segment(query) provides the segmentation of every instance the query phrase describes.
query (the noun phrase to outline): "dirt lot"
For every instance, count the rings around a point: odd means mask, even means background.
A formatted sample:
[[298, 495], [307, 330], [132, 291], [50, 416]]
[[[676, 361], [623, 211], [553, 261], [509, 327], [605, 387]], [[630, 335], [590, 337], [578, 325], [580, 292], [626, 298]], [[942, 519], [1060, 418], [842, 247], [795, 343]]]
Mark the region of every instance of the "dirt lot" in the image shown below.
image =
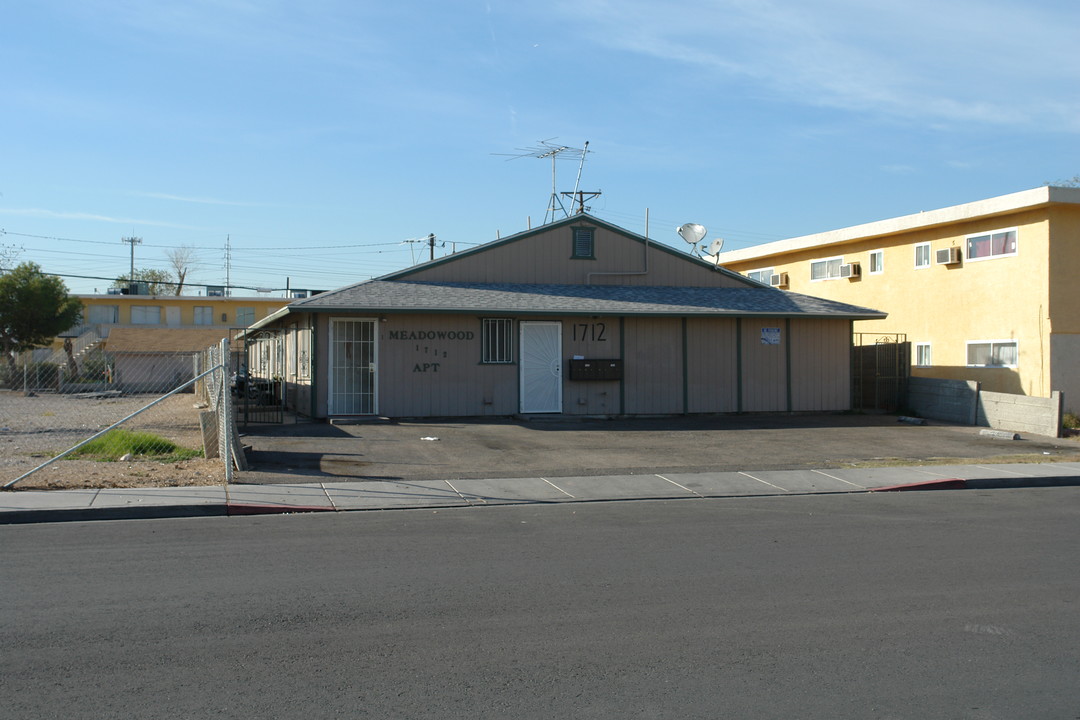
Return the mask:
[[[106, 398], [89, 398], [43, 393], [28, 398], [20, 392], [0, 391], [0, 486], [152, 402], [156, 396], [129, 396]], [[43, 489], [199, 485], [219, 484], [224, 481], [224, 468], [221, 461], [198, 459], [169, 463], [146, 461], [118, 462], [97, 462], [92, 460], [64, 459], [20, 482], [17, 489]], [[201, 449], [202, 441], [195, 395], [179, 393], [125, 424], [128, 429], [150, 432], [168, 439], [185, 448]]]

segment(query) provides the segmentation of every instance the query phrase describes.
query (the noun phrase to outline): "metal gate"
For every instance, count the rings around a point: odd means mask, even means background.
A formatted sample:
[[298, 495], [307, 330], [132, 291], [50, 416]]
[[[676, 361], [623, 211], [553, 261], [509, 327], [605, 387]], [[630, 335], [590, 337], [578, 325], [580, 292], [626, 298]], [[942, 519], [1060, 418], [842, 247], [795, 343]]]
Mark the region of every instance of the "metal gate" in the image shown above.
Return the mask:
[[238, 423], [244, 425], [255, 423], [283, 423], [284, 417], [286, 364], [284, 335], [277, 331], [261, 330], [253, 333], [242, 333], [243, 351], [234, 354], [235, 368], [232, 377], [232, 390], [236, 399], [235, 406]]
[[853, 333], [852, 364], [852, 408], [856, 410], [878, 410], [893, 412], [905, 407], [910, 367], [911, 347], [904, 333]]

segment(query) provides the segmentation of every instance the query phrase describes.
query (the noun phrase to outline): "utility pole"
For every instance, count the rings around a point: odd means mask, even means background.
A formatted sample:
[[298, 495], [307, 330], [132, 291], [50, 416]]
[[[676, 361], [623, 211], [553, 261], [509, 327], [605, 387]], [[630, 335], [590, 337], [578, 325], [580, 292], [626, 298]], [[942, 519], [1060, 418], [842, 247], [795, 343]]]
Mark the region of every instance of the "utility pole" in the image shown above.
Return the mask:
[[134, 272], [134, 253], [135, 245], [140, 244], [143, 242], [141, 238], [136, 237], [131, 237], [121, 238], [121, 242], [130, 244], [131, 248], [131, 260], [129, 286], [129, 294], [134, 288], [135, 281]]
[[429, 246], [430, 260], [435, 260], [435, 250], [436, 236], [432, 233], [430, 233], [427, 239]]

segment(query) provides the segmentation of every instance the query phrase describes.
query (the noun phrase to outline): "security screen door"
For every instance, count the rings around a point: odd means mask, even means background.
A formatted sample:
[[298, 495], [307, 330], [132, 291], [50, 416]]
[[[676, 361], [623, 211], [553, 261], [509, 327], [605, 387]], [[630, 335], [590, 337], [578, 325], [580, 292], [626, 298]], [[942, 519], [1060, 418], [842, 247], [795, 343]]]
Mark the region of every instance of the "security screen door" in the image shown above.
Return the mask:
[[334, 415], [361, 415], [374, 414], [376, 410], [376, 337], [374, 320], [332, 319], [330, 331], [330, 343], [329, 414]]
[[562, 322], [520, 322], [521, 341], [520, 364], [520, 413], [558, 413], [562, 411], [561, 340]]

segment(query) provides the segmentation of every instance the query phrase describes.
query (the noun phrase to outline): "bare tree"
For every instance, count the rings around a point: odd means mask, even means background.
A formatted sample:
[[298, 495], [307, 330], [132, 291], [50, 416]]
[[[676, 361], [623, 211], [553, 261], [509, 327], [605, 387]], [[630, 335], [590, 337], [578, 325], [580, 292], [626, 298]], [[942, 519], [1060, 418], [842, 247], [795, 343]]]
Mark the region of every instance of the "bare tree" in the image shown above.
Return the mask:
[[175, 295], [180, 296], [183, 292], [185, 280], [194, 263], [196, 256], [196, 251], [194, 247], [190, 246], [183, 246], [166, 251], [166, 255], [174, 272], [176, 278], [175, 291]]
[[4, 244], [0, 244], [0, 274], [3, 274], [5, 270], [11, 270], [16, 260], [23, 250], [23, 248]]

